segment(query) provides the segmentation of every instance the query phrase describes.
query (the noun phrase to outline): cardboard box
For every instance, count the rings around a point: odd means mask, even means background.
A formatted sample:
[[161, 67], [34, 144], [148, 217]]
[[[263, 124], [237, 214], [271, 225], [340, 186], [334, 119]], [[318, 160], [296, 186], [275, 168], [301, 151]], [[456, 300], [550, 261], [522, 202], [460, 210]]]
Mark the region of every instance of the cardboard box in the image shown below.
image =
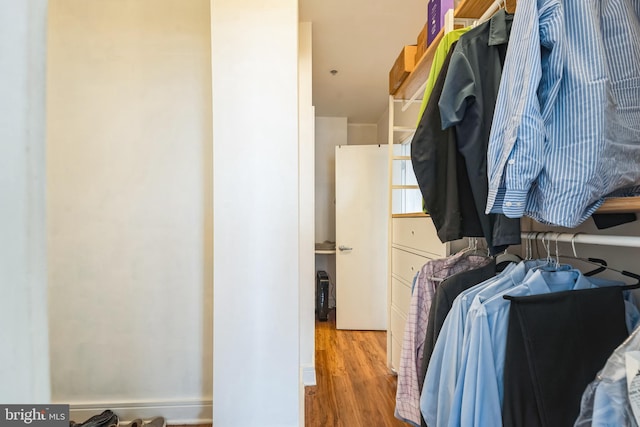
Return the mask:
[[395, 62], [389, 73], [389, 93], [393, 95], [407, 77], [415, 68], [415, 58], [417, 49], [417, 45], [406, 45], [402, 50]]
[[427, 31], [427, 47], [431, 44], [437, 35], [444, 26], [444, 18], [447, 11], [454, 8], [454, 0], [428, 0], [427, 22], [428, 26]]
[[426, 22], [418, 36], [417, 41], [417, 48], [415, 60], [416, 65], [422, 57], [427, 48], [427, 24]]

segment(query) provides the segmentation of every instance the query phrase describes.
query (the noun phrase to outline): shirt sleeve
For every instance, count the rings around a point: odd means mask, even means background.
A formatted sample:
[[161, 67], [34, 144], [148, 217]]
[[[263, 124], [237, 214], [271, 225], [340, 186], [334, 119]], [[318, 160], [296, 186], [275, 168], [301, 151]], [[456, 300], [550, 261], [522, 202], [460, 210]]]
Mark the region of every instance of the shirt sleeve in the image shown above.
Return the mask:
[[633, 332], [640, 324], [640, 312], [637, 307], [637, 306], [630, 302], [625, 300], [624, 302], [625, 310], [625, 319], [627, 327], [629, 333]]
[[467, 109], [467, 105], [475, 99], [476, 85], [473, 70], [467, 58], [459, 48], [461, 41], [456, 46], [452, 55], [451, 60], [440, 99], [438, 104], [440, 109], [442, 125], [443, 129], [455, 126], [463, 120]]
[[421, 363], [422, 353], [429, 313], [435, 290], [435, 283], [428, 279], [439, 261], [433, 260], [424, 265], [420, 272], [422, 283], [419, 281], [412, 296], [403, 337], [396, 395], [396, 406], [394, 415], [404, 421], [419, 426], [421, 422], [420, 415], [420, 394], [418, 380], [418, 371]]
[[467, 356], [464, 360], [456, 383], [454, 395], [447, 423], [448, 427], [473, 426], [477, 427], [502, 425], [499, 391], [496, 382], [496, 375], [488, 317], [484, 310], [480, 309], [473, 320], [469, 340], [469, 344]]
[[[636, 426], [635, 417], [630, 407], [628, 399], [628, 392], [626, 388], [626, 376], [623, 379], [611, 382], [607, 381], [600, 382], [596, 387], [594, 392], [593, 407], [588, 409], [590, 409], [592, 418], [589, 426], [599, 427]], [[583, 417], [582, 412], [579, 420]]]
[[451, 47], [464, 33], [468, 31], [468, 28], [463, 28], [454, 30], [444, 35], [437, 48], [433, 58], [431, 68], [428, 76], [422, 101], [418, 117], [418, 125], [427, 105], [427, 104], [432, 94], [436, 79], [448, 54]]
[[[539, 97], [539, 89], [543, 90], [548, 101], [552, 104], [557, 89], [560, 76], [554, 71], [547, 76], [544, 87], [540, 86], [543, 68], [542, 61], [552, 65], [555, 71], [562, 68], [562, 51], [555, 43], [561, 32], [559, 13], [556, 13], [560, 6], [558, 0], [523, 0], [518, 3], [518, 12], [515, 16], [504, 66], [492, 125], [487, 158], [489, 188], [486, 213], [504, 213], [507, 217], [516, 218], [524, 214], [529, 190], [543, 168], [545, 133], [543, 113]], [[542, 50], [541, 30], [545, 44]]]
[[420, 401], [420, 409], [427, 425], [431, 427], [446, 425], [441, 423], [448, 418], [441, 416], [444, 412], [448, 413], [458, 370], [457, 362], [462, 345], [462, 338], [463, 327], [460, 313], [461, 305], [457, 299], [446, 318], [439, 336], [447, 339], [437, 339], [428, 366]]
[[440, 42], [435, 53], [426, 83], [425, 89], [418, 116], [418, 125], [425, 111], [430, 98], [440, 69], [448, 52], [449, 48], [448, 40], [445, 36]]

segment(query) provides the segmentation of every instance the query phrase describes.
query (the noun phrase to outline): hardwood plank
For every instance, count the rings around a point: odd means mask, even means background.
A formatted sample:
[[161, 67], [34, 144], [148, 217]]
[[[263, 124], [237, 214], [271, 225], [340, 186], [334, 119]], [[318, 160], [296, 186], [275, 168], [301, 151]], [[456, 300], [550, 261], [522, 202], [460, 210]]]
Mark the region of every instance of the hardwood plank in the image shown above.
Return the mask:
[[485, 11], [491, 6], [494, 0], [462, 0], [455, 9], [454, 16], [458, 18], [463, 18], [476, 19], [480, 18]]
[[317, 385], [305, 389], [305, 409], [306, 427], [401, 427], [407, 425], [394, 417], [396, 383], [396, 377], [386, 368], [386, 333], [378, 331], [351, 331], [335, 329], [335, 311], [331, 311], [328, 322], [316, 322], [316, 373]]
[[427, 217], [431, 216], [422, 212], [415, 212], [413, 213], [400, 213], [392, 214], [393, 219], [394, 218], [409, 218], [423, 217]]
[[[494, 0], [462, 0], [454, 10], [454, 15], [456, 18], [477, 19], [481, 17], [484, 13], [494, 2]], [[509, 13], [515, 13], [516, 7], [516, 0], [505, 0], [506, 11]]]
[[622, 198], [614, 198], [606, 199], [605, 201], [597, 211], [596, 213], [629, 213], [636, 212], [640, 211], [640, 197], [626, 197]]

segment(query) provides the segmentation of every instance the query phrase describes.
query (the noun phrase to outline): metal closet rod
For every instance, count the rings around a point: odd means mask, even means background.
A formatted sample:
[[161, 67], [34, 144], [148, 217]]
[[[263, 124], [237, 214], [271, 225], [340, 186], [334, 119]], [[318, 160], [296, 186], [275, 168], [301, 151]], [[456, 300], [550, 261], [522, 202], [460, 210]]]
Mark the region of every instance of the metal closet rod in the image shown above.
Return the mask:
[[599, 235], [579, 233], [567, 233], [532, 231], [521, 233], [521, 239], [526, 240], [542, 240], [553, 243], [558, 242], [610, 246], [629, 247], [640, 248], [640, 237], [631, 236], [609, 235]]
[[487, 20], [506, 3], [505, 0], [495, 0], [489, 7], [478, 20], [478, 23], [481, 23]]

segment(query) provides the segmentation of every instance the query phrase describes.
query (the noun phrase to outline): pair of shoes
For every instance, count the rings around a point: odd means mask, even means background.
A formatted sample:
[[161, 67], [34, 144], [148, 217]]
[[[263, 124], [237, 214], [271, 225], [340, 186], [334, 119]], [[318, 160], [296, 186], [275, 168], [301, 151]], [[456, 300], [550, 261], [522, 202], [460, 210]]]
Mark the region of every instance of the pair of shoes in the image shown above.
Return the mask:
[[91, 417], [85, 421], [81, 423], [75, 423], [74, 421], [70, 421], [70, 427], [105, 427], [118, 426], [118, 416], [110, 410], [106, 410], [99, 414], [95, 415]]
[[119, 426], [122, 427], [166, 427], [166, 421], [164, 417], [155, 417], [149, 420], [143, 420], [138, 418], [131, 421], [131, 423], [125, 426]]
[[127, 425], [122, 425], [121, 423], [120, 427], [142, 427], [143, 423], [143, 420], [138, 418], [133, 420]]
[[142, 427], [166, 427], [166, 421], [164, 417], [159, 416], [143, 422]]

